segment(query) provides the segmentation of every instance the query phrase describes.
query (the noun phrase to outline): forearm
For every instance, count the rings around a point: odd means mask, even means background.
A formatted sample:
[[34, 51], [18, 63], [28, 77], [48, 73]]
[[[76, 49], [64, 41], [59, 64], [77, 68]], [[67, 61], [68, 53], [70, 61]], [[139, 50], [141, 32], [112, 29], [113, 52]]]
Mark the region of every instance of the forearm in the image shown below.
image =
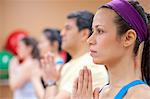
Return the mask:
[[41, 79], [36, 78], [32, 78], [32, 80], [31, 80], [34, 88], [37, 96], [38, 96], [38, 99], [43, 99], [44, 98], [45, 90], [40, 80]]
[[56, 96], [58, 91], [57, 88], [57, 86], [55, 85], [51, 85], [53, 86], [47, 86], [45, 93], [45, 98], [43, 99], [55, 99]]
[[9, 78], [9, 83], [12, 90], [15, 90], [22, 87], [27, 81], [27, 77], [23, 77], [20, 75], [16, 76], [18, 75], [11, 75], [10, 80]]
[[[30, 76], [30, 71], [28, 71], [24, 68], [17, 67], [20, 69], [13, 72], [10, 72], [10, 80], [9, 78], [10, 82], [9, 81], [10, 85], [11, 89], [12, 87], [12, 90], [15, 90], [22, 87], [22, 85], [23, 87], [25, 83], [29, 80]], [[27, 72], [28, 72], [28, 73], [27, 74]]]
[[37, 96], [38, 98], [39, 99], [44, 99], [45, 90], [41, 89], [43, 90], [36, 88], [34, 88]]

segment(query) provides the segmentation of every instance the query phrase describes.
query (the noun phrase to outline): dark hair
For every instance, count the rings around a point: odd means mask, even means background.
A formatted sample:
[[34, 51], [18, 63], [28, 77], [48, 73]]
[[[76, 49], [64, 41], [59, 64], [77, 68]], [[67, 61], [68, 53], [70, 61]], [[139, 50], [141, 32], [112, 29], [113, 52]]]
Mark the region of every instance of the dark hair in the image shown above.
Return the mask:
[[[149, 86], [150, 84], [150, 47], [149, 49], [150, 45], [150, 37], [148, 37], [148, 38], [144, 43], [144, 47], [142, 55], [141, 71], [142, 75], [142, 80], [146, 82]], [[117, 33], [120, 37], [121, 36], [125, 33], [130, 29], [134, 29], [120, 16], [118, 14], [115, 18], [115, 20], [114, 20], [117, 26]], [[147, 14], [139, 3], [140, 2], [134, 1], [129, 1], [129, 2], [138, 12], [142, 17], [147, 24], [148, 26], [148, 31], [150, 34], [150, 14]], [[134, 49], [133, 50], [135, 55], [137, 55], [138, 50], [139, 48], [140, 42], [137, 36], [135, 43]], [[98, 9], [103, 8], [109, 8], [105, 6], [103, 6]], [[111, 7], [108, 9], [112, 9]]]
[[77, 11], [69, 14], [67, 17], [67, 19], [71, 19], [75, 18], [76, 20], [76, 24], [79, 30], [80, 31], [84, 29], [89, 29], [90, 31], [89, 37], [92, 33], [92, 25], [94, 14], [90, 12], [85, 10], [80, 10], [82, 11]]
[[49, 28], [51, 29], [45, 29], [43, 32], [43, 33], [48, 40], [53, 44], [53, 42], [57, 41], [59, 45], [59, 49], [57, 50], [61, 51], [61, 46], [62, 42], [60, 34], [60, 30], [56, 29], [55, 29]]
[[40, 58], [39, 50], [37, 44], [38, 46], [38, 43], [34, 38], [30, 37], [25, 37], [21, 40], [25, 45], [30, 46], [32, 47], [32, 51], [31, 54], [33, 58], [38, 59]]

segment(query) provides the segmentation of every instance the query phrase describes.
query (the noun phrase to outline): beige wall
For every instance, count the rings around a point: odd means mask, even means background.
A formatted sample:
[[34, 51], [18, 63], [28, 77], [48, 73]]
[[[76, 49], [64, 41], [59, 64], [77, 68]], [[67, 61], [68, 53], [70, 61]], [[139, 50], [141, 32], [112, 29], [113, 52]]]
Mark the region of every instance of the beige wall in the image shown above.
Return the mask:
[[3, 24], [2, 19], [3, 21], [3, 6], [2, 8], [3, 4], [2, 6], [2, 1], [0, 1], [0, 48], [1, 50], [2, 43], [2, 39], [3, 33], [2, 35], [3, 31], [2, 24]]
[[145, 10], [146, 12], [150, 13], [150, 0], [138, 0], [141, 4]]
[[[16, 29], [20, 28], [29, 31], [32, 36], [39, 37], [40, 34], [43, 29], [47, 27], [55, 27], [62, 28], [64, 24], [66, 15], [70, 12], [82, 9], [85, 9], [95, 12], [97, 7], [102, 3], [105, 3], [111, 0], [4, 0], [2, 1], [4, 2], [0, 4], [3, 5], [2, 15], [4, 18], [4, 22], [2, 23], [3, 29], [4, 30], [1, 30], [3, 34], [1, 38], [2, 38], [2, 40], [1, 44], [4, 44], [5, 40], [9, 33]], [[1, 2], [2, 0], [0, 0]]]

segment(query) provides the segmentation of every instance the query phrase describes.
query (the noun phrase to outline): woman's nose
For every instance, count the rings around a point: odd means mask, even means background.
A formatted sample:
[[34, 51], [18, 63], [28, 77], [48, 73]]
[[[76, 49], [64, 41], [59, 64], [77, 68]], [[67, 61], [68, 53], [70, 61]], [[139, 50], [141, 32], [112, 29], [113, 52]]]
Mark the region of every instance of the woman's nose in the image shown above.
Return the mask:
[[88, 45], [92, 45], [96, 43], [95, 36], [94, 32], [87, 40]]

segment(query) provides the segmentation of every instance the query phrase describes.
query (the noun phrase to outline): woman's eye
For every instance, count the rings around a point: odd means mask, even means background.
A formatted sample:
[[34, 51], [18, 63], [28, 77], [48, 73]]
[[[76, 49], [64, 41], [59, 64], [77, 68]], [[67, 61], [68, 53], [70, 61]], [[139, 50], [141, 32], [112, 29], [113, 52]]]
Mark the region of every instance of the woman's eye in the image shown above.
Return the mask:
[[97, 33], [101, 33], [100, 34], [104, 32], [103, 30], [99, 29], [97, 29]]

